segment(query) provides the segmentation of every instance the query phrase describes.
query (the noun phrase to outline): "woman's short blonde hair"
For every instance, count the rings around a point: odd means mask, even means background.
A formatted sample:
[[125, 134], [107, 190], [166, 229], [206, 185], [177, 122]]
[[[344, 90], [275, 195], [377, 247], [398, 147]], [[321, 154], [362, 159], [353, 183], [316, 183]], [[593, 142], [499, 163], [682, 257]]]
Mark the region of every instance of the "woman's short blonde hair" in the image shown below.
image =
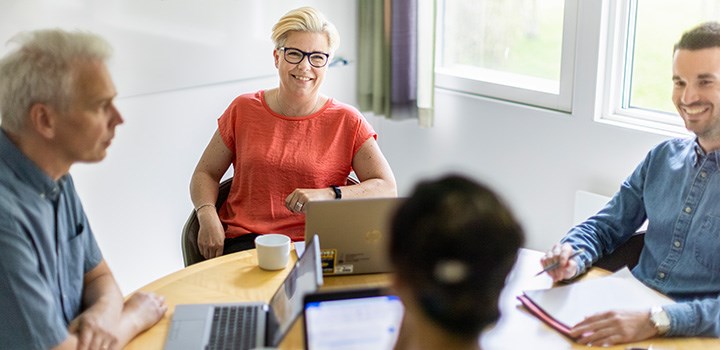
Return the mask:
[[335, 26], [329, 21], [325, 17], [321, 12], [311, 7], [302, 7], [290, 11], [283, 15], [273, 27], [271, 37], [276, 49], [284, 46], [289, 32], [294, 31], [318, 33], [324, 33], [327, 37], [331, 54], [339, 47], [339, 34]]

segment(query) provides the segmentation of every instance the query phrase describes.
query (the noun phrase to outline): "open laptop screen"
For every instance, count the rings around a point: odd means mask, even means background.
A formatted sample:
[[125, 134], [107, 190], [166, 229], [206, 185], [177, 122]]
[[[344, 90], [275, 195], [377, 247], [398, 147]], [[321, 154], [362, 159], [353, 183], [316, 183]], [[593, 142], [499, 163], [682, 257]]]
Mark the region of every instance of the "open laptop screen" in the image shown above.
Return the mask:
[[268, 325], [268, 340], [270, 345], [277, 346], [282, 338], [294, 321], [302, 312], [304, 295], [318, 291], [316, 287], [322, 285], [323, 278], [319, 262], [320, 249], [319, 248], [319, 239], [316, 235], [299, 258], [294, 269], [292, 270], [283, 283], [278, 289], [269, 302], [270, 310]]
[[393, 295], [388, 295], [386, 290], [375, 288], [349, 291], [317, 293], [306, 296], [304, 304], [305, 330], [305, 336], [306, 350], [318, 350], [331, 349], [335, 350], [352, 349], [392, 349], [397, 339], [404, 310], [402, 303], [398, 297]]

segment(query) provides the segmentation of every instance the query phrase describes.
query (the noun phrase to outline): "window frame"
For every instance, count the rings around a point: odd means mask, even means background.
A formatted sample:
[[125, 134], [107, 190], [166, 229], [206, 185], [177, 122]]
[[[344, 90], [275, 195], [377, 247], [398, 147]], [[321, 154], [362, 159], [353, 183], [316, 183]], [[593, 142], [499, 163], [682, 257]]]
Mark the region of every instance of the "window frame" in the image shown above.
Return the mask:
[[[634, 48], [634, 33], [636, 26], [638, 0], [616, 0], [609, 3], [607, 36], [605, 60], [605, 74], [601, 76], [602, 94], [601, 98], [602, 112], [594, 119], [599, 122], [671, 136], [687, 136], [691, 133], [686, 130], [681, 118], [676, 114], [630, 106], [631, 91]], [[668, 79], [668, 88], [671, 83]]]
[[[467, 77], [462, 71], [436, 66], [435, 71], [435, 86], [439, 88], [502, 100], [571, 113], [573, 106], [573, 89], [575, 70], [575, 66], [578, 8], [578, 0], [564, 0], [560, 79], [559, 78], [558, 94], [541, 88], [531, 88], [523, 87], [523, 83], [533, 79], [518, 79], [519, 75], [492, 71], [495, 78], [482, 80]], [[442, 36], [438, 34], [438, 40], [436, 50], [436, 62], [441, 62]], [[444, 14], [438, 10], [438, 28], [443, 28]], [[440, 0], [439, 8], [444, 8], [445, 0]]]

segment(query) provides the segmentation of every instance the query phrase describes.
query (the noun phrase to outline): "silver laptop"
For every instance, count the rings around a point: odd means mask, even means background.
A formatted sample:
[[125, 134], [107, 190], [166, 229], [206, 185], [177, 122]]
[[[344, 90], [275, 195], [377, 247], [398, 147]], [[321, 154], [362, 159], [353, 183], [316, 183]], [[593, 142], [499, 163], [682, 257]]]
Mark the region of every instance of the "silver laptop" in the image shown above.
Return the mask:
[[398, 198], [374, 198], [307, 202], [305, 236], [307, 240], [315, 235], [319, 236], [321, 241], [321, 250], [322, 270], [324, 275], [341, 275], [375, 273], [389, 272], [391, 268], [388, 256], [388, 249], [390, 234], [390, 221], [393, 214], [402, 199]]
[[268, 304], [262, 302], [215, 304], [188, 304], [176, 305], [165, 346], [166, 350], [185, 349], [250, 349], [262, 347], [277, 347], [296, 318], [302, 313], [304, 295], [316, 292], [323, 282], [321, 270], [319, 239], [314, 237]]

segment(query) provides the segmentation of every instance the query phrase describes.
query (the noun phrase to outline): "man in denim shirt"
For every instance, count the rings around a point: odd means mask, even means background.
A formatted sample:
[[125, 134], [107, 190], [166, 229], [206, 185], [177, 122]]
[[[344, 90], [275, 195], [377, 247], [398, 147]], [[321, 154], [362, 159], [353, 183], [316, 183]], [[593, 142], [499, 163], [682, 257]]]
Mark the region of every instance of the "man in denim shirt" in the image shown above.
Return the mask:
[[116, 92], [105, 63], [110, 49], [105, 41], [89, 33], [43, 30], [21, 34], [13, 39], [22, 46], [0, 59], [0, 186], [0, 311], [0, 349], [120, 349], [136, 335], [156, 323], [167, 310], [163, 299], [152, 294], [136, 293], [125, 301], [97, 245], [68, 171], [75, 162], [97, 162], [103, 159], [114, 135], [115, 127], [124, 121], [113, 104]]
[[[675, 46], [673, 61], [673, 101], [686, 126], [697, 137], [689, 139], [673, 139], [662, 143], [650, 151], [645, 159], [625, 181], [619, 191], [599, 213], [573, 229], [542, 258], [543, 266], [559, 261], [560, 267], [549, 272], [554, 281], [572, 279], [583, 273], [598, 258], [611, 252], [630, 237], [648, 219], [648, 226], [638, 264], [632, 271], [635, 276], [649, 286], [675, 299], [678, 303], [643, 311], [610, 311], [590, 316], [573, 327], [571, 335], [584, 344], [608, 345], [637, 341], [657, 336], [720, 336], [720, 23], [708, 22], [686, 32]], [[582, 248], [586, 251], [571, 260], [569, 255]]]

